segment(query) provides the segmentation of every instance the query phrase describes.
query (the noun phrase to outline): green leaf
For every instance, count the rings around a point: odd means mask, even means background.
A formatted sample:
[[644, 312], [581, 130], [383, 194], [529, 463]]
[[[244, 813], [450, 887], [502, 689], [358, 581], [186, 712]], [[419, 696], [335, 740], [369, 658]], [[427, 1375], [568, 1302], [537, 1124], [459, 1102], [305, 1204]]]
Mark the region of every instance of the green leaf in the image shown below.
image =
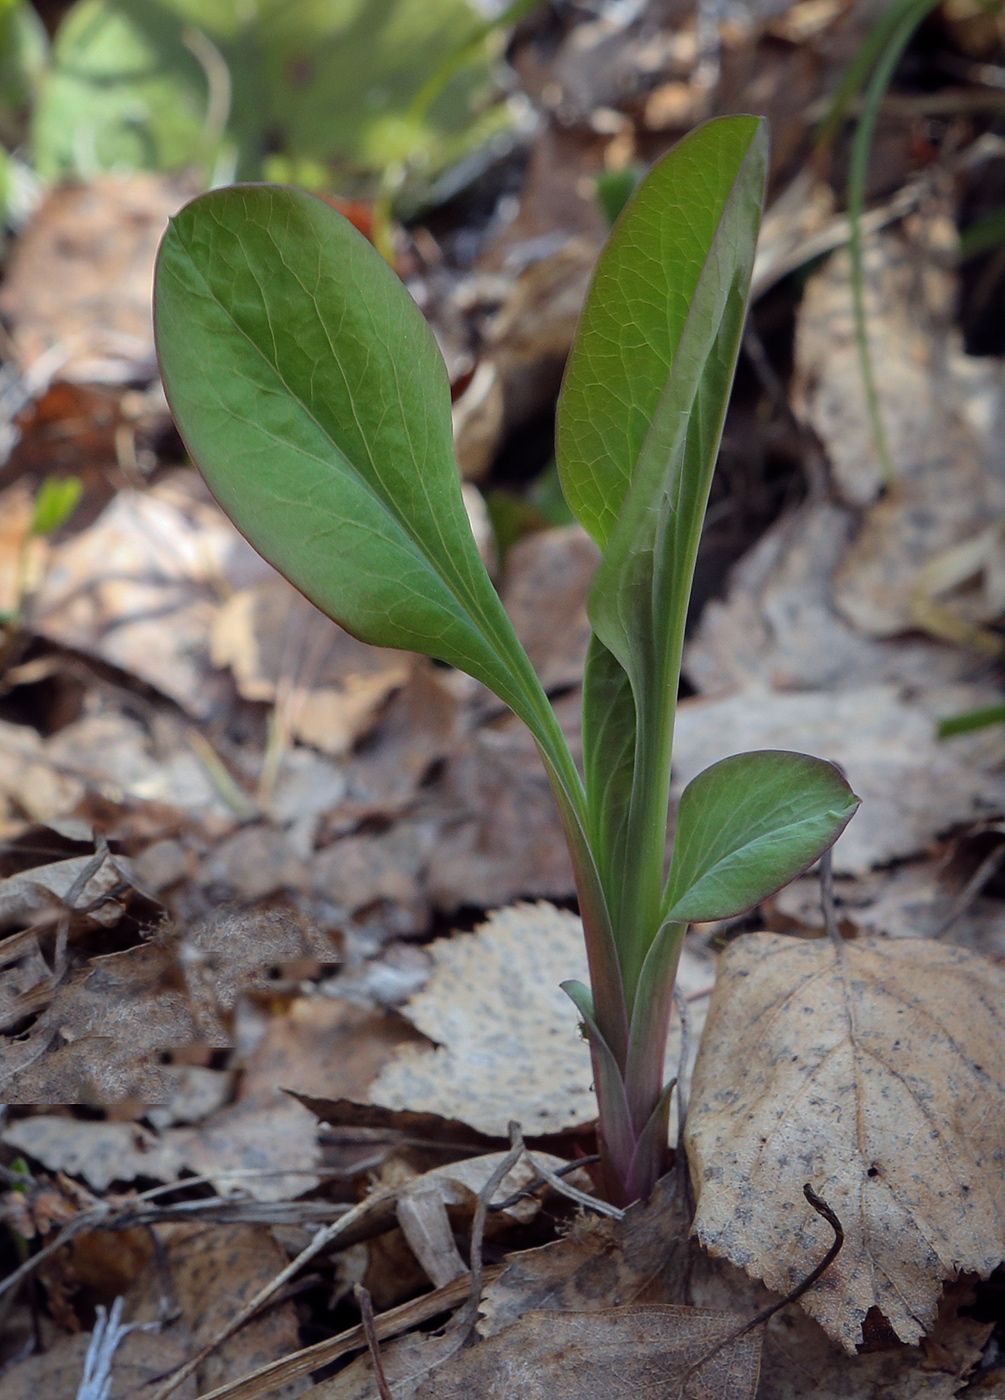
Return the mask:
[[35, 499], [31, 527], [31, 533], [37, 536], [47, 536], [57, 531], [67, 522], [79, 503], [83, 490], [83, 481], [78, 477], [57, 478], [49, 475], [42, 483]]
[[267, 185], [216, 190], [192, 202], [173, 220], [158, 258], [155, 298], [157, 341], [166, 392], [188, 448], [223, 507], [255, 547], [322, 609], [367, 642], [428, 652], [477, 676], [533, 724], [543, 698], [477, 551], [465, 510], [453, 451], [448, 375], [431, 330], [398, 278], [346, 219], [312, 195]]
[[729, 757], [703, 771], [685, 788], [679, 807], [673, 857], [665, 895], [666, 918], [684, 921], [704, 921], [738, 914], [787, 883], [817, 859], [838, 837], [860, 803], [836, 765], [806, 755], [777, 751], [759, 751]]
[[314, 196], [280, 187], [246, 186], [211, 192], [190, 204], [172, 222], [159, 255], [155, 283], [155, 330], [165, 390], [186, 445], [223, 508], [250, 542], [315, 604], [364, 641], [419, 651], [458, 666], [487, 685], [527, 723], [538, 744], [557, 798], [576, 873], [600, 1018], [616, 1055], [625, 1055], [627, 1016], [607, 906], [586, 831], [583, 788], [560, 726], [481, 561], [468, 523], [453, 448], [449, 385], [445, 366], [429, 326], [396, 275], [347, 220]]
[[[556, 424], [556, 452], [565, 495], [576, 517], [604, 549], [668, 386], [678, 346], [729, 198], [745, 164], [764, 165], [765, 147], [762, 122], [748, 116], [707, 122], [681, 141], [649, 172], [623, 214], [600, 259], [588, 294], [562, 388]], [[743, 259], [757, 232], [746, 230], [736, 258]]]
[[[630, 679], [637, 731], [633, 782], [623, 847], [630, 863], [608, 889], [630, 1010], [647, 948], [659, 927], [674, 715], [687, 605], [706, 504], [742, 333], [767, 166], [765, 127], [757, 118], [735, 117], [711, 122], [691, 134], [654, 168], [622, 216], [598, 265], [567, 372], [559, 413], [558, 459], [570, 505], [605, 553], [591, 592], [589, 610], [594, 631]], [[624, 691], [619, 729], [631, 723]], [[599, 702], [588, 687], [583, 699], [586, 711]], [[591, 814], [599, 800], [589, 792]]]

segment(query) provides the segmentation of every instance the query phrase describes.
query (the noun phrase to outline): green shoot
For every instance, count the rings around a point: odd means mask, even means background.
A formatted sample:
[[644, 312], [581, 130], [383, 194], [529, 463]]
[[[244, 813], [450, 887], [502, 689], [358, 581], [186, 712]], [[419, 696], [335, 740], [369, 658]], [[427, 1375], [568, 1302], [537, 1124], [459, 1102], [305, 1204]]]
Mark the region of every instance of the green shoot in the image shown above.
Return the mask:
[[665, 857], [676, 696], [692, 574], [744, 322], [767, 167], [765, 126], [755, 117], [731, 117], [700, 126], [653, 168], [621, 216], [596, 270], [564, 381], [558, 412], [557, 464], [568, 507], [596, 541], [603, 556], [588, 601], [593, 634], [583, 691], [584, 772], [578, 771], [550, 704], [482, 564], [468, 524], [453, 450], [448, 377], [432, 332], [389, 266], [340, 214], [300, 190], [241, 186], [203, 195], [175, 217], [162, 245], [156, 277], [155, 320], [164, 386], [186, 444], [221, 505], [251, 542], [319, 607], [365, 642], [417, 650], [461, 668], [491, 688], [529, 726], [552, 784], [575, 871], [591, 984], [567, 984], [591, 1042], [608, 1190], [622, 1201], [646, 1196], [668, 1163], [669, 1091], [662, 1077], [674, 978], [687, 923], [741, 913], [806, 868], [837, 838], [858, 803], [835, 766], [801, 755], [765, 751], [728, 758], [697, 777], [682, 795], [670, 868]]

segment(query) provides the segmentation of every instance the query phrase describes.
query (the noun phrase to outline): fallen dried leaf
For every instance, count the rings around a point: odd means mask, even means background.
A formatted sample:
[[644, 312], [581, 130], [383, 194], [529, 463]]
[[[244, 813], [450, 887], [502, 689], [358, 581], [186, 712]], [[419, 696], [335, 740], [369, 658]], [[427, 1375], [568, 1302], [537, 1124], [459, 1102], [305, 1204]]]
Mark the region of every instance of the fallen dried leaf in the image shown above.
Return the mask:
[[[529, 1311], [506, 1330], [441, 1362], [435, 1343], [441, 1339], [408, 1338], [387, 1348], [385, 1368], [397, 1400], [540, 1400], [616, 1400], [634, 1393], [687, 1400], [753, 1400], [758, 1380], [760, 1338], [752, 1335], [725, 1346], [690, 1378], [687, 1371], [743, 1322], [737, 1316], [663, 1304], [577, 1312]], [[372, 1395], [372, 1361], [363, 1356], [337, 1377], [308, 1391], [308, 1400], [361, 1400]]]
[[586, 612], [586, 600], [600, 555], [595, 544], [580, 526], [574, 525], [530, 535], [516, 544], [507, 554], [502, 591], [503, 601], [519, 636], [546, 690], [581, 683], [591, 628]]
[[577, 1033], [577, 1013], [558, 983], [585, 974], [586, 960], [579, 919], [552, 906], [542, 904], [499, 910], [472, 935], [455, 935], [431, 945], [434, 968], [428, 984], [403, 1009], [403, 1015], [438, 1047], [434, 1049], [402, 1048], [376, 1079], [369, 1092], [371, 1102], [394, 1108], [420, 1109], [464, 1121], [489, 1136], [506, 1137], [508, 1123], [516, 1118], [527, 1136], [559, 1131], [591, 1121], [596, 1112], [588, 1047]]
[[1005, 1139], [1000, 1115], [987, 1110], [1005, 1091], [1005, 971], [973, 954], [925, 941], [858, 940], [841, 946], [758, 933], [738, 939], [725, 954], [697, 1064], [687, 1129], [688, 1155], [697, 1198], [696, 1235], [714, 1255], [723, 1255], [783, 1294], [799, 1283], [826, 1250], [825, 1227], [801, 1202], [805, 1181], [835, 1210], [845, 1230], [845, 1247], [822, 1280], [801, 1300], [807, 1311], [851, 1353], [862, 1340], [862, 1325], [871, 1307], [879, 1309], [902, 1340], [916, 1343], [936, 1317], [942, 1282], [964, 1271], [988, 1275], [1005, 1256]]
[[380, 705], [407, 681], [415, 660], [407, 653], [369, 646], [348, 634], [321, 613], [281, 577], [276, 576], [254, 587], [234, 593], [219, 610], [212, 628], [211, 655], [214, 666], [230, 666], [242, 697], [281, 705], [283, 732], [331, 755], [344, 755], [356, 740], [370, 728]]
[[53, 549], [49, 569], [31, 604], [31, 627], [49, 639], [99, 657], [157, 688], [197, 718], [204, 718], [232, 691], [227, 678], [210, 664], [210, 634], [222, 592], [244, 578], [261, 578], [267, 569], [216, 506], [206, 501], [189, 473], [178, 473], [147, 491], [120, 490], [94, 524]]
[[184, 1164], [184, 1158], [178, 1149], [183, 1139], [180, 1135], [165, 1134], [159, 1137], [136, 1124], [121, 1122], [87, 1122], [68, 1117], [39, 1115], [11, 1122], [4, 1131], [3, 1141], [52, 1170], [81, 1176], [97, 1191], [106, 1190], [113, 1181], [129, 1181], [140, 1175], [164, 1181], [176, 1180]]
[[0, 302], [4, 314], [11, 322], [19, 360], [24, 368], [35, 368], [44, 354], [51, 359], [50, 373], [81, 382], [128, 382], [156, 376], [151, 314], [153, 270], [156, 249], [168, 220], [191, 192], [184, 184], [150, 173], [129, 174], [105, 174], [88, 184], [66, 184], [52, 190], [16, 244]]
[[[252, 1225], [205, 1226], [161, 1226], [164, 1249], [137, 1280], [127, 1296], [127, 1312], [131, 1321], [154, 1322], [161, 1317], [166, 1279], [182, 1315], [175, 1327], [186, 1334], [190, 1351], [209, 1343], [289, 1261], [268, 1227]], [[282, 1302], [264, 1310], [211, 1353], [198, 1367], [199, 1392], [215, 1388], [296, 1349], [298, 1342], [296, 1312], [292, 1302]], [[282, 1398], [303, 1393], [303, 1383], [281, 1391]]]

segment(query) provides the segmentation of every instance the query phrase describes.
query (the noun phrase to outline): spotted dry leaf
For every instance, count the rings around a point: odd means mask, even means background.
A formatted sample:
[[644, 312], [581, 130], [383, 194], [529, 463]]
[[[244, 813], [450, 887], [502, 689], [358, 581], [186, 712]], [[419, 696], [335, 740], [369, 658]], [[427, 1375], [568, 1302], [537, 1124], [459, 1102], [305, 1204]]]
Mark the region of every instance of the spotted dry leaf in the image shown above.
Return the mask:
[[836, 1210], [846, 1232], [843, 1250], [823, 1278], [802, 1300], [806, 1310], [851, 1353], [862, 1340], [862, 1324], [870, 1308], [879, 1308], [902, 1340], [915, 1344], [935, 1320], [943, 1281], [968, 1271], [987, 1277], [1005, 1253], [1005, 969], [963, 950], [923, 940], [863, 939], [836, 947], [828, 941], [807, 942], [760, 933], [738, 939], [724, 956], [696, 1069], [687, 1130], [689, 1160], [697, 1198], [696, 1233], [712, 1254], [728, 1258], [781, 1293], [806, 1277], [832, 1241], [831, 1231], [802, 1198], [806, 1181]]

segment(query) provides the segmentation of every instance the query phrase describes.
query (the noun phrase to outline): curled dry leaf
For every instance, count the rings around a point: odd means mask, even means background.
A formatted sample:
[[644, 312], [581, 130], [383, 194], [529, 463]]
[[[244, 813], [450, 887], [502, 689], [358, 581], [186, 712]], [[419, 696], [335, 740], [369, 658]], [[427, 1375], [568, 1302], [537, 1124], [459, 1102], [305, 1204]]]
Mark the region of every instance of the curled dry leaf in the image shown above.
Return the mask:
[[1005, 971], [970, 952], [925, 941], [806, 942], [759, 933], [739, 939], [725, 954], [698, 1061], [687, 1128], [688, 1153], [697, 1200], [695, 1233], [714, 1255], [727, 1257], [780, 1293], [789, 1291], [809, 1273], [830, 1245], [828, 1229], [803, 1202], [802, 1187], [808, 1181], [838, 1215], [845, 1230], [844, 1248], [824, 1277], [801, 1301], [808, 1312], [851, 1353], [862, 1340], [862, 1324], [871, 1307], [879, 1309], [902, 1340], [915, 1344], [935, 1320], [943, 1281], [969, 1271], [986, 1277], [1005, 1257], [1005, 1124], [998, 1109], [1005, 1087]]

